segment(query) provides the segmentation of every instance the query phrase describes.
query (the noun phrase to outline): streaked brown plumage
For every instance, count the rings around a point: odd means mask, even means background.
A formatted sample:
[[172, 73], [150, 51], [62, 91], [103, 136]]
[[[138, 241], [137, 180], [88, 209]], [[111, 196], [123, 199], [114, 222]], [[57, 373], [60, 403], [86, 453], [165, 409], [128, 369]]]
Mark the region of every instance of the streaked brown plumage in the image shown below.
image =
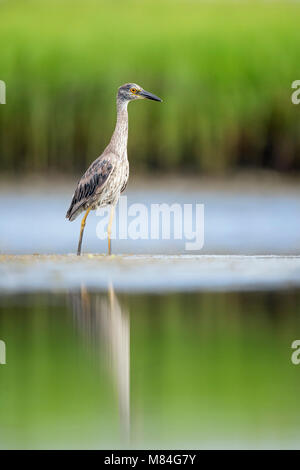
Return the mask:
[[89, 167], [80, 180], [73, 196], [71, 204], [66, 216], [71, 221], [75, 219], [82, 211], [87, 209], [93, 202], [97, 203], [98, 197], [97, 197], [111, 173], [113, 166], [111, 161], [107, 159], [102, 155]]
[[77, 254], [80, 255], [82, 239], [86, 218], [90, 210], [94, 210], [100, 207], [111, 205], [111, 215], [108, 227], [108, 250], [110, 255], [110, 235], [113, 216], [114, 208], [117, 203], [121, 193], [126, 187], [129, 175], [129, 166], [127, 154], [128, 126], [128, 116], [127, 107], [129, 102], [138, 99], [143, 99], [145, 98], [157, 101], [162, 101], [160, 98], [144, 90], [136, 84], [130, 83], [122, 86], [118, 89], [117, 100], [117, 120], [115, 129], [110, 142], [104, 151], [90, 166], [79, 181], [66, 216], [72, 222], [81, 212], [86, 211], [82, 221]]

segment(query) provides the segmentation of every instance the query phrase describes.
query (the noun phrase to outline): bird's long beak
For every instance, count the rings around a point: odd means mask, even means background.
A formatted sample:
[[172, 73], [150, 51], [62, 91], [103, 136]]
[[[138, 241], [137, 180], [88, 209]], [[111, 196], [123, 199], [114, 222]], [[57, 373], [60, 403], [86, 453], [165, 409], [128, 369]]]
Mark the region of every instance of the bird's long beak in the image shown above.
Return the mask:
[[161, 99], [155, 95], [147, 91], [143, 90], [141, 91], [140, 91], [139, 95], [144, 98], [160, 102], [162, 102], [162, 99]]

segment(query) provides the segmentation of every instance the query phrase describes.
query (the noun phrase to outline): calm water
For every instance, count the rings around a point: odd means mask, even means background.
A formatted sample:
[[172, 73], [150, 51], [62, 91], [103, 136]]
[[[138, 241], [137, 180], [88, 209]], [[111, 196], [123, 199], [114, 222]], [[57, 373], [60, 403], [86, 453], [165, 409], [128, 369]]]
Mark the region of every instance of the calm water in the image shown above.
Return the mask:
[[[300, 254], [300, 192], [284, 191], [276, 191], [263, 194], [251, 192], [242, 189], [239, 193], [235, 191], [200, 191], [177, 191], [173, 185], [169, 190], [153, 191], [146, 188], [144, 191], [126, 190], [128, 208], [132, 204], [144, 204], [149, 209], [151, 204], [172, 203], [193, 204], [193, 225], [195, 228], [195, 204], [204, 204], [204, 246], [200, 253], [218, 254]], [[46, 253], [55, 254], [76, 252], [80, 227], [80, 217], [71, 223], [64, 218], [74, 189], [52, 191], [34, 191], [34, 187], [18, 193], [13, 191], [0, 192], [0, 204], [2, 215], [0, 222], [0, 253], [22, 254], [27, 253]], [[118, 239], [113, 241], [113, 252], [134, 254], [139, 253], [147, 254], [190, 253], [185, 251], [185, 241], [174, 239], [173, 223], [171, 226], [171, 240]], [[83, 242], [83, 252], [102, 253], [107, 251], [107, 241], [99, 239], [96, 234], [97, 226], [101, 219], [94, 211], [88, 219]], [[119, 205], [117, 207], [115, 220], [119, 220]], [[120, 214], [121, 219], [126, 216], [124, 209]], [[135, 217], [128, 216], [128, 224]]]
[[3, 295], [0, 299], [0, 338], [6, 342], [7, 364], [0, 366], [0, 448], [82, 448], [155, 447], [159, 448], [270, 447], [280, 448], [299, 447], [300, 419], [299, 399], [300, 385], [300, 367], [291, 363], [291, 342], [300, 337], [300, 291], [245, 293], [207, 293], [155, 295], [117, 295], [111, 285], [107, 292], [96, 293], [88, 292], [83, 285], [79, 292], [17, 295]]
[[[103, 258], [102, 264], [82, 262], [75, 265], [67, 259], [55, 268], [55, 259], [44, 264], [34, 261], [1, 266], [0, 323], [0, 339], [6, 342], [6, 365], [0, 365], [0, 448], [7, 448], [254, 448], [298, 448], [300, 429], [300, 366], [291, 364], [292, 342], [300, 337], [300, 290], [289, 288], [300, 275], [297, 263], [286, 273], [287, 259], [269, 271], [265, 260], [248, 261], [243, 269], [237, 267], [237, 261], [227, 261], [231, 267], [224, 270], [224, 260], [205, 270], [205, 258], [191, 263], [191, 269], [162, 261], [160, 267], [150, 261], [145, 269], [132, 257], [133, 270], [121, 261], [116, 265]], [[128, 203], [205, 203], [204, 247], [200, 254], [300, 254], [300, 193], [237, 194], [233, 192], [157, 192], [147, 191], [127, 191]], [[80, 219], [71, 224], [63, 218], [71, 196], [66, 190], [53, 194], [28, 190], [23, 193], [0, 192], [2, 214], [0, 236], [1, 253], [75, 253]], [[114, 253], [185, 253], [182, 240], [129, 240], [113, 241]], [[88, 221], [83, 244], [84, 252], [106, 252], [107, 242], [96, 237], [97, 216], [93, 214]], [[240, 289], [268, 288], [263, 278], [269, 279], [272, 292], [232, 292], [238, 284]], [[113, 286], [104, 291], [110, 272], [117, 291], [123, 285], [123, 293], [115, 293]], [[181, 293], [176, 291], [187, 290], [193, 284], [195, 293]], [[213, 291], [197, 293], [200, 285]], [[218, 287], [226, 288], [227, 292], [212, 292]], [[170, 286], [175, 292], [163, 294]], [[96, 287], [92, 293], [86, 286]], [[259, 282], [253, 283], [254, 273]], [[21, 294], [24, 289], [32, 293]]]

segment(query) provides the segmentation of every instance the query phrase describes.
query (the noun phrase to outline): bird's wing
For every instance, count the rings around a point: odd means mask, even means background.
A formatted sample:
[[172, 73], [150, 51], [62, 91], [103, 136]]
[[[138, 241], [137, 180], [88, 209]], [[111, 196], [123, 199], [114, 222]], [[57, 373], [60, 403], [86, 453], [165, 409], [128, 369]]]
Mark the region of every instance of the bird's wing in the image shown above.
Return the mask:
[[109, 153], [100, 156], [93, 162], [84, 174], [79, 181], [73, 196], [71, 204], [67, 212], [66, 217], [71, 221], [75, 219], [84, 209], [89, 207], [97, 198], [107, 183], [114, 167], [115, 158], [113, 154]]

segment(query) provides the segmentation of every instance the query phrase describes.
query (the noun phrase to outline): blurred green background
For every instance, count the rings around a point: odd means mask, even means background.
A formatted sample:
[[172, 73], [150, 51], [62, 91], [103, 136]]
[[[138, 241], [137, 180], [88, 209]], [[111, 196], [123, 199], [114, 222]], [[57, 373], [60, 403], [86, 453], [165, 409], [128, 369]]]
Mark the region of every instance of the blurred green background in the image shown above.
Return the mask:
[[150, 1], [52, 0], [10, 1], [0, 2], [0, 40], [1, 48], [0, 77], [7, 85], [7, 104], [0, 106], [0, 169], [6, 173], [42, 172], [79, 173], [100, 153], [108, 142], [113, 129], [115, 117], [115, 95], [118, 86], [129, 81], [134, 81], [165, 99], [162, 105], [146, 102], [130, 105], [129, 159], [136, 171], [156, 170], [182, 172], [201, 171], [215, 173], [240, 168], [270, 168], [280, 171], [297, 171], [300, 167], [299, 107], [291, 103], [291, 83], [299, 77], [300, 23], [300, 6], [297, 2], [229, 1], [154, 0]]

